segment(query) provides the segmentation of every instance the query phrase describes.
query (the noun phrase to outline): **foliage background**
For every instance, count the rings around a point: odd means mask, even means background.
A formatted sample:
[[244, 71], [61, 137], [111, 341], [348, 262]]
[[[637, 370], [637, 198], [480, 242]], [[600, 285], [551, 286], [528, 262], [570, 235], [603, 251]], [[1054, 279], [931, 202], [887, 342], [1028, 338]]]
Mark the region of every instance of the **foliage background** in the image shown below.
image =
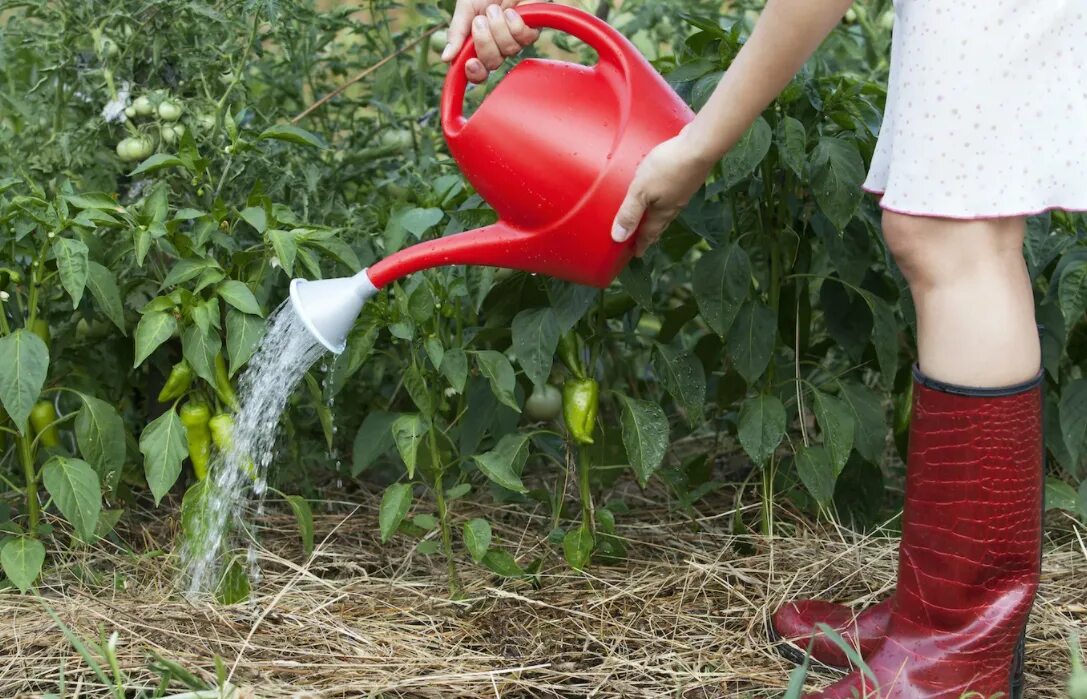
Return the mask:
[[[638, 516], [638, 503], [613, 496], [623, 480], [663, 483], [670, 507], [689, 514], [713, 491], [760, 503], [757, 517], [733, 514], [733, 531], [791, 534], [793, 524], [774, 521], [774, 502], [863, 531], [895, 521], [907, 425], [915, 326], [909, 294], [880, 237], [878, 206], [858, 190], [878, 132], [886, 79], [890, 2], [862, 3], [724, 161], [657, 247], [604, 293], [532, 276], [489, 269], [440, 269], [413, 276], [369, 304], [343, 355], [316, 368], [285, 414], [273, 485], [312, 547], [311, 500], [349, 498], [359, 489], [385, 491], [377, 526], [382, 538], [418, 537], [418, 552], [445, 556], [454, 594], [460, 565], [482, 565], [503, 576], [533, 580], [549, 556], [562, 557], [575, 568], [620, 563], [628, 555], [614, 522]], [[411, 243], [480, 226], [494, 219], [445, 152], [435, 109], [445, 69], [428, 37], [447, 17], [430, 3], [373, 3], [330, 9], [309, 3], [128, 0], [85, 3], [0, 2], [0, 286], [4, 293], [0, 346], [0, 521], [4, 585], [29, 590], [46, 561], [44, 545], [77, 547], [107, 536], [129, 507], [153, 505], [171, 513], [195, 481], [177, 411], [187, 399], [230, 410], [215, 364], [220, 355], [235, 383], [292, 276], [343, 276]], [[1055, 213], [1031, 219], [1025, 249], [1042, 321], [1047, 390], [1048, 507], [1087, 517], [1087, 322], [1087, 228], [1082, 217]], [[630, 0], [609, 15], [692, 105], [699, 108], [751, 29], [756, 3], [735, 3], [722, 15], [715, 3]], [[577, 448], [560, 420], [532, 421], [521, 410], [536, 384], [561, 383], [571, 372], [554, 354], [567, 330], [581, 338], [581, 360], [603, 389], [594, 445]], [[536, 533], [548, 554], [524, 561], [493, 544], [488, 521], [457, 517], [458, 498], [547, 511]], [[106, 120], [107, 104], [122, 108], [140, 96], [181, 105], [180, 130], [158, 114]], [[27, 414], [39, 400], [55, 405], [60, 440], [54, 447], [28, 427]], [[182, 400], [156, 401], [173, 365], [184, 359], [198, 376]], [[152, 155], [124, 163], [114, 148], [126, 137], [150, 141]], [[550, 35], [537, 51], [585, 60], [584, 48]], [[362, 71], [365, 77], [301, 119], [302, 112]], [[745, 468], [723, 474], [723, 454], [744, 454]], [[245, 598], [248, 585], [220, 590], [224, 602]]]

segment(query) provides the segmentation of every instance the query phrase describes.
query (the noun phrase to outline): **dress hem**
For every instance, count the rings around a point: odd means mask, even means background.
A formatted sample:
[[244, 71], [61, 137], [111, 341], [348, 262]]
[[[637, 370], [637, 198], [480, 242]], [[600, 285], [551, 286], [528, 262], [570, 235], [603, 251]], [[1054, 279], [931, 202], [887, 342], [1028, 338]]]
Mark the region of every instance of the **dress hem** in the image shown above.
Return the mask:
[[1039, 215], [1053, 211], [1063, 211], [1069, 213], [1087, 213], [1087, 204], [1082, 208], [1071, 208], [1060, 205], [1050, 205], [1034, 211], [970, 215], [962, 214], [952, 214], [909, 210], [885, 204], [882, 199], [885, 195], [885, 191], [872, 188], [862, 185], [862, 190], [870, 194], [880, 197], [879, 206], [884, 210], [903, 215], [921, 217], [941, 218], [954, 220], [969, 221], [992, 220], [1006, 218], [1027, 217]]

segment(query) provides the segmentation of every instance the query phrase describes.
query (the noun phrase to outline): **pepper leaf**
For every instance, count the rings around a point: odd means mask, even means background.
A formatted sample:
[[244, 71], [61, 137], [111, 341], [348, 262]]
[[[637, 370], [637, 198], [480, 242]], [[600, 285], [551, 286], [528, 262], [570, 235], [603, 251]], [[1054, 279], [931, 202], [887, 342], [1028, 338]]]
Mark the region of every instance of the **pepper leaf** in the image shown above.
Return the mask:
[[173, 485], [181, 473], [182, 463], [188, 453], [183, 426], [175, 411], [171, 409], [153, 421], [143, 430], [139, 442], [140, 451], [144, 456], [144, 465], [145, 477], [157, 504]]
[[91, 465], [80, 459], [54, 456], [43, 467], [42, 480], [58, 509], [73, 526], [80, 538], [88, 542], [93, 540], [102, 504], [101, 497], [101, 488], [98, 476]]
[[15, 426], [20, 432], [24, 431], [29, 413], [33, 405], [38, 399], [47, 376], [49, 363], [49, 352], [44, 342], [32, 332], [25, 329], [20, 329], [7, 336], [0, 339], [0, 401]]

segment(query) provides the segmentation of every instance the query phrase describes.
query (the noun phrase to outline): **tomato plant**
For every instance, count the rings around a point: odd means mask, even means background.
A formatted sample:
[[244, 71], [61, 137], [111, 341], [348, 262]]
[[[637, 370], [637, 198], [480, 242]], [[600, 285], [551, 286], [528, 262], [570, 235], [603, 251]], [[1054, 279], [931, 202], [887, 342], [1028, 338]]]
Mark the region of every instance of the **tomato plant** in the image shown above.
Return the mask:
[[[347, 351], [312, 372], [285, 412], [272, 482], [313, 542], [306, 503], [351, 486], [380, 492], [379, 538], [414, 537], [416, 552], [446, 558], [452, 591], [458, 591], [457, 562], [473, 561], [500, 575], [540, 584], [538, 573], [550, 555], [578, 569], [625, 558], [615, 521], [630, 514], [618, 481], [665, 484], [674, 505], [692, 515], [706, 493], [725, 487], [762, 504], [757, 517], [735, 514], [735, 529], [779, 530], [771, 504], [782, 499], [816, 517], [833, 512], [863, 528], [884, 521], [895, 503], [885, 487], [888, 449], [905, 450], [915, 329], [909, 293], [882, 241], [878, 206], [858, 189], [874, 146], [885, 94], [888, 1], [861, 5], [712, 173], [657, 247], [604, 292], [505, 270], [445, 268], [414, 275], [372, 300], [348, 338]], [[197, 501], [215, 450], [229, 445], [238, 382], [291, 278], [345, 275], [416, 242], [490, 224], [496, 215], [469, 186], [445, 151], [436, 112], [444, 71], [433, 49], [447, 16], [431, 3], [323, 10], [304, 3], [56, 3], [28, 0], [0, 12], [0, 17], [0, 337], [0, 475], [5, 502], [0, 561], [11, 584], [27, 590], [47, 564], [43, 539], [104, 537], [133, 502], [164, 507]], [[1087, 516], [1087, 433], [1087, 229], [1081, 216], [1049, 214], [1031, 219], [1025, 250], [1039, 305], [1049, 392], [1046, 429], [1053, 467], [1048, 504]], [[635, 0], [611, 16], [693, 107], [701, 106], [751, 30], [748, 2], [719, 17], [714, 3]], [[519, 561], [493, 537], [490, 522], [460, 517], [457, 501], [467, 497], [547, 511], [537, 559]], [[725, 449], [747, 455], [743, 471], [723, 473], [713, 457]], [[581, 45], [552, 35], [553, 45], [591, 61]], [[249, 590], [231, 566], [231, 600]], [[675, 442], [706, 444], [694, 456], [669, 448]], [[486, 97], [487, 87], [469, 92], [470, 105]]]

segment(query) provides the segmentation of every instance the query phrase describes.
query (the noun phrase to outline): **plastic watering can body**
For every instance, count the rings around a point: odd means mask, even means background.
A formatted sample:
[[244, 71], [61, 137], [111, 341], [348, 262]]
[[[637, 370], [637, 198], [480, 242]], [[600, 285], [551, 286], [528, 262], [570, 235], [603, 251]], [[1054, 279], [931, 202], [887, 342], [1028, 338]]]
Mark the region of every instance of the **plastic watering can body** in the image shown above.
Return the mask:
[[346, 337], [366, 300], [387, 284], [416, 271], [446, 265], [481, 265], [516, 269], [601, 288], [607, 287], [631, 258], [636, 240], [614, 243], [610, 228], [641, 160], [653, 147], [677, 134], [695, 116], [641, 54], [619, 32], [591, 14], [564, 6], [540, 3], [518, 9], [528, 26], [561, 30], [584, 41], [596, 51], [600, 60], [591, 67], [566, 62], [528, 59], [512, 69], [469, 118], [462, 113], [466, 87], [465, 64], [476, 54], [470, 41], [451, 66], [443, 88], [441, 112], [443, 130], [450, 152], [474, 187], [497, 212], [500, 220], [490, 226], [421, 243], [396, 252], [352, 277], [319, 281], [292, 280], [290, 291], [292, 305], [300, 320], [321, 344], [337, 354], [346, 347]]
[[373, 265], [367, 273], [377, 289], [411, 272], [442, 265], [463, 264], [503, 267], [541, 274], [600, 288], [608, 286], [633, 255], [634, 239], [618, 244], [611, 239], [611, 225], [640, 161], [654, 146], [676, 135], [694, 114], [631, 43], [605, 22], [588, 13], [570, 7], [541, 3], [518, 9], [528, 26], [562, 30], [586, 42], [600, 57], [593, 67], [552, 60], [527, 59], [510, 71], [470, 117], [464, 117], [465, 63], [476, 54], [470, 41], [449, 70], [443, 90], [441, 112], [443, 130], [450, 152], [472, 185], [496, 211], [500, 219], [494, 225], [410, 246]]

